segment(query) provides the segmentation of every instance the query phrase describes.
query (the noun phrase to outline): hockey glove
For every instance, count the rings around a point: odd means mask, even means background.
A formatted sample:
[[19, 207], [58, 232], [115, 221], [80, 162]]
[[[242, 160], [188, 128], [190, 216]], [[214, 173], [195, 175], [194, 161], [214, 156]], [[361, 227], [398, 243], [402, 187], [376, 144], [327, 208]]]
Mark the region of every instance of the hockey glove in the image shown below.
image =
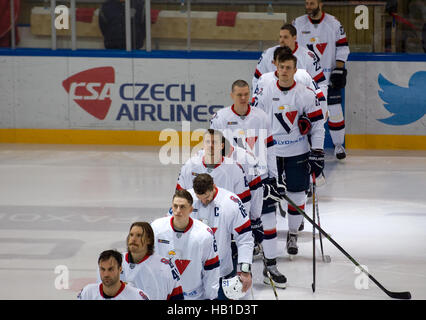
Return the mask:
[[251, 219], [251, 224], [252, 234], [254, 238], [255, 244], [262, 243], [264, 235], [263, 225], [261, 220], [259, 217], [258, 219], [252, 220]]
[[347, 70], [343, 68], [336, 68], [331, 72], [330, 79], [331, 85], [332, 87], [337, 89], [341, 89], [345, 87], [346, 83]]
[[263, 197], [264, 201], [267, 200], [271, 200], [276, 202], [280, 202], [285, 194], [286, 194], [286, 186], [284, 182], [277, 183], [275, 178], [271, 179], [269, 183], [263, 185], [264, 189], [264, 195]]
[[316, 177], [320, 176], [323, 170], [325, 161], [324, 162], [325, 156], [324, 151], [320, 149], [311, 149], [309, 157], [310, 173], [310, 174], [314, 173]]
[[298, 118], [298, 124], [299, 130], [301, 135], [305, 135], [308, 134], [312, 126], [310, 119], [305, 115], [304, 114]]

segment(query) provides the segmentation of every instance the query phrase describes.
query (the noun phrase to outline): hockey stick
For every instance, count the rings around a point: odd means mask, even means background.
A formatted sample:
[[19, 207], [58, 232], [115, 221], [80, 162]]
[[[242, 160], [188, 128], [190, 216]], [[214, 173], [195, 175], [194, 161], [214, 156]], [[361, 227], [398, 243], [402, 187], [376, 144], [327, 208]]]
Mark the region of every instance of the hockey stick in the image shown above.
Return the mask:
[[[320, 219], [318, 205], [318, 198], [316, 192], [316, 179], [313, 179], [313, 194], [315, 197], [315, 201], [313, 201], [313, 203], [315, 206], [315, 210], [318, 221], [318, 226], [320, 226], [321, 228]], [[319, 233], [320, 245], [322, 257], [323, 262], [328, 263], [332, 262], [331, 261], [331, 257], [328, 255], [324, 255], [324, 252], [322, 239], [322, 235], [323, 234]]]
[[312, 196], [313, 206], [313, 216], [312, 214], [313, 220], [313, 229], [312, 233], [313, 241], [313, 281], [311, 287], [312, 285], [312, 291], [315, 292], [316, 282], [316, 254], [315, 249], [316, 251], [315, 242], [315, 225], [314, 227], [315, 221], [315, 203], [316, 199], [315, 186], [316, 186], [315, 179], [315, 175], [313, 172], [312, 176], [313, 182], [313, 192]]
[[338, 249], [353, 263], [375, 283], [380, 289], [386, 293], [389, 297], [397, 299], [411, 299], [411, 293], [407, 291], [405, 292], [393, 292], [388, 290], [370, 274], [351, 256], [335, 241], [320, 227], [305, 213], [305, 211], [300, 208], [285, 194], [281, 196], [292, 206], [303, 216], [321, 233]]
[[263, 258], [262, 257], [263, 262], [266, 272], [268, 278], [272, 287], [276, 300], [280, 300], [278, 298], [278, 296], [274, 282], [267, 267], [266, 260], [264, 253], [262, 244], [260, 243], [258, 243], [259, 248]]

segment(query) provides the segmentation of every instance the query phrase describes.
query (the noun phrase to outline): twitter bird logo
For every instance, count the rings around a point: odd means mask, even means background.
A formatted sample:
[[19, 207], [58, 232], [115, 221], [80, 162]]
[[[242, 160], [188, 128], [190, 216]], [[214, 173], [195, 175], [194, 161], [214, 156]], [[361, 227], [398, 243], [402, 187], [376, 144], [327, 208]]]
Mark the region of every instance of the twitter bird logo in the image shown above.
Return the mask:
[[379, 97], [383, 100], [385, 108], [394, 115], [384, 119], [376, 119], [384, 123], [390, 125], [404, 125], [412, 123], [423, 117], [426, 113], [426, 71], [420, 71], [413, 74], [410, 79], [408, 88], [398, 86], [392, 83], [379, 74], [378, 79], [378, 83], [381, 90], [378, 91]]

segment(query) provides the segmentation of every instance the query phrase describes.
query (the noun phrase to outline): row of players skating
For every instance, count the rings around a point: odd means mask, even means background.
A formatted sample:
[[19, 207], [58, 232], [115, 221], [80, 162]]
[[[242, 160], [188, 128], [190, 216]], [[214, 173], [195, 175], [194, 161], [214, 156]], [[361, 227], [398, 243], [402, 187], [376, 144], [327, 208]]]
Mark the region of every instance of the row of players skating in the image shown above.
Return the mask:
[[280, 40], [279, 45], [268, 49], [263, 53], [257, 65], [252, 83], [255, 92], [258, 79], [265, 73], [275, 71], [276, 67], [272, 58], [275, 48], [279, 46], [288, 46], [298, 59], [298, 68], [305, 69], [311, 76], [320, 88], [327, 99], [326, 106], [328, 110], [328, 125], [333, 143], [335, 147], [334, 153], [337, 159], [342, 160], [347, 156], [344, 147], [345, 123], [342, 108], [342, 90], [346, 84], [347, 71], [344, 66], [349, 54], [349, 48], [345, 32], [340, 22], [333, 16], [323, 11], [323, 4], [321, 0], [305, 0], [306, 14], [295, 19], [292, 23], [295, 29], [283, 26], [280, 31]]
[[[328, 49], [321, 52], [308, 50], [296, 41], [297, 31], [293, 25], [284, 25], [280, 31], [280, 45], [266, 50], [260, 59], [253, 83], [254, 95], [252, 103], [256, 108], [251, 109], [245, 101], [238, 106], [234, 97], [234, 106], [222, 110], [211, 120], [212, 128], [223, 130], [230, 129], [231, 134], [224, 134], [235, 145], [242, 146], [251, 151], [249, 147], [253, 137], [247, 131], [262, 128], [253, 124], [255, 120], [249, 125], [254, 109], [263, 109], [268, 118], [275, 143], [275, 148], [268, 148], [268, 157], [277, 150], [276, 157], [277, 173], [269, 169], [267, 177], [262, 176], [266, 195], [268, 186], [283, 186], [286, 181], [288, 196], [296, 202], [299, 208], [304, 209], [310, 176], [313, 171], [318, 177], [322, 172], [324, 161], [323, 145], [324, 137], [324, 118], [330, 113], [329, 124], [335, 144], [335, 154], [338, 159], [343, 159], [346, 155], [343, 148], [344, 126], [343, 113], [338, 111], [333, 100], [328, 93], [339, 91], [344, 85], [346, 73], [340, 65], [347, 59], [348, 49], [343, 30], [337, 20], [321, 11], [319, 2], [313, 10], [307, 2], [307, 15], [301, 18], [309, 21], [313, 29], [326, 25], [322, 30], [337, 30], [341, 33], [314, 39], [323, 43], [315, 48]], [[276, 203], [265, 196], [261, 218], [264, 231], [263, 250], [266, 260], [265, 276], [264, 283], [270, 283], [266, 276], [266, 268], [268, 268], [277, 287], [286, 287], [286, 278], [277, 268], [276, 261], [277, 251], [276, 214]], [[298, 253], [297, 239], [299, 230], [303, 229], [303, 218], [296, 209], [287, 205], [289, 231], [286, 243], [287, 252], [291, 257]], [[299, 71], [295, 74], [296, 67], [282, 60], [285, 66], [281, 70], [277, 69], [278, 62], [275, 58], [281, 54], [289, 56], [288, 48], [283, 48], [286, 44], [298, 59], [295, 59]], [[323, 72], [319, 64], [324, 54], [332, 55], [340, 60], [330, 64], [330, 59], [323, 59], [327, 66]], [[248, 95], [244, 92], [244, 86], [233, 86], [232, 95]], [[278, 110], [288, 105], [298, 105], [300, 109]], [[299, 88], [303, 85], [312, 88], [314, 93]], [[309, 26], [301, 26], [305, 34], [312, 31], [305, 31]], [[234, 132], [243, 132], [246, 136], [239, 136]], [[298, 19], [293, 24], [301, 25]], [[290, 148], [285, 144], [292, 141]], [[267, 179], [275, 180], [275, 185]], [[277, 192], [286, 192], [284, 188]], [[310, 44], [308, 49], [315, 49]], [[333, 43], [327, 47], [328, 41]], [[269, 75], [267, 67], [271, 68]], [[326, 98], [329, 97], [327, 107]]]

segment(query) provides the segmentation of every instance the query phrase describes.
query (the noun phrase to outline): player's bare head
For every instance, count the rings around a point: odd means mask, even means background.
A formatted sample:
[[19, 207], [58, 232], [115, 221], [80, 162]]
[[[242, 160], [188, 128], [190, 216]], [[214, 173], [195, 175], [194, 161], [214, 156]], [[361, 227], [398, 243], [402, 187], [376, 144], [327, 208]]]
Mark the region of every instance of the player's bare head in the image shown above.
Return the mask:
[[173, 225], [178, 228], [185, 229], [189, 221], [189, 217], [193, 209], [192, 207], [193, 199], [192, 195], [188, 191], [184, 189], [180, 189], [175, 191], [173, 198], [172, 205], [172, 210], [174, 219], [173, 221]]
[[222, 156], [222, 151], [224, 147], [224, 139], [223, 135], [220, 131], [212, 129], [207, 129], [203, 137], [203, 146], [205, 153], [206, 157], [213, 157], [218, 156], [216, 157]]
[[199, 199], [204, 206], [206, 206], [214, 199], [215, 193], [215, 185], [212, 177], [208, 174], [199, 174], [193, 181], [193, 188], [197, 198]]
[[104, 286], [112, 286], [116, 284], [120, 279], [120, 274], [122, 270], [121, 263], [122, 265], [122, 257], [121, 253], [115, 250], [106, 250], [101, 253], [98, 259], [98, 266], [101, 279]]
[[214, 190], [214, 183], [213, 178], [208, 174], [204, 173], [202, 174], [198, 174], [193, 181], [193, 188], [196, 195], [201, 195]]
[[232, 99], [235, 106], [239, 108], [242, 107], [247, 107], [248, 104], [250, 99], [250, 89], [248, 83], [244, 80], [236, 80], [232, 85], [231, 99]]
[[290, 34], [291, 36], [295, 36], [297, 35], [297, 31], [295, 27], [291, 24], [289, 23], [285, 23], [287, 24], [282, 25], [280, 29], [281, 30], [287, 30]]
[[146, 254], [151, 255], [154, 251], [154, 234], [153, 230], [151, 226], [148, 222], [134, 222], [130, 227], [128, 236], [126, 240], [129, 253], [130, 252], [138, 252], [146, 249]]
[[281, 53], [277, 58], [277, 62], [278, 64], [281, 63], [288, 61], [292, 61], [294, 65], [294, 68], [296, 68], [297, 64], [297, 59], [293, 54], [285, 53]]
[[184, 189], [178, 189], [180, 190], [176, 190], [172, 200], [173, 202], [175, 199], [176, 198], [181, 198], [187, 200], [188, 204], [191, 205], [193, 204], [193, 198], [191, 194], [191, 193]]
[[102, 263], [101, 262], [110, 260], [111, 258], [116, 261], [117, 267], [120, 267], [122, 264], [122, 254], [116, 250], [110, 249], [112, 250], [107, 250], [102, 252], [99, 257], [98, 260], [98, 264]]
[[240, 79], [235, 81], [232, 83], [231, 91], [234, 92], [234, 90], [237, 86], [239, 88], [243, 88], [245, 87], [249, 88], [249, 84], [244, 80]]
[[279, 40], [280, 46], [287, 46], [292, 50], [294, 50], [296, 46], [297, 32], [295, 27], [291, 24], [285, 24], [281, 27], [279, 35]]
[[322, 7], [323, 5], [322, 0], [305, 0], [305, 12], [312, 18], [316, 18], [322, 11]]
[[277, 61], [278, 56], [281, 54], [292, 54], [292, 50], [287, 46], [278, 46], [274, 51], [273, 57], [274, 61]]

